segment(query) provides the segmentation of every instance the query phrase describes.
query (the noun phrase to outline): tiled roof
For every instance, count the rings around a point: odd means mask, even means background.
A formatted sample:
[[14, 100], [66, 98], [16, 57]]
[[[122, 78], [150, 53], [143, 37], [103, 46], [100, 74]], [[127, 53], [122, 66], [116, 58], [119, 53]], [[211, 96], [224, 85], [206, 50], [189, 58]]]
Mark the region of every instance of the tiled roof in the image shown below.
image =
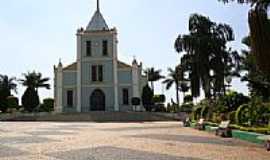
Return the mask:
[[120, 61], [118, 61], [118, 68], [131, 68], [132, 66]]
[[63, 68], [64, 71], [76, 71], [77, 69], [77, 62], [75, 62]]

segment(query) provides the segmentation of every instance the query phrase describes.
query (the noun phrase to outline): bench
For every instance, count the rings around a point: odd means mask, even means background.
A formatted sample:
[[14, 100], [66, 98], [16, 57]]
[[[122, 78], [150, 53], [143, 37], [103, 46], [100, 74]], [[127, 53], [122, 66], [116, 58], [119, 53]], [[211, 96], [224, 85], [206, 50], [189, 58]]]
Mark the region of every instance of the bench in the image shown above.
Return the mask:
[[215, 132], [217, 136], [226, 137], [232, 137], [232, 131], [229, 127], [230, 123], [229, 119], [228, 121], [222, 121], [219, 126], [215, 128], [216, 130]]
[[199, 130], [205, 130], [205, 120], [202, 118], [196, 123], [195, 128]]
[[259, 136], [258, 139], [265, 141], [265, 146], [268, 152], [269, 150], [270, 152], [270, 135], [266, 135], [264, 136]]

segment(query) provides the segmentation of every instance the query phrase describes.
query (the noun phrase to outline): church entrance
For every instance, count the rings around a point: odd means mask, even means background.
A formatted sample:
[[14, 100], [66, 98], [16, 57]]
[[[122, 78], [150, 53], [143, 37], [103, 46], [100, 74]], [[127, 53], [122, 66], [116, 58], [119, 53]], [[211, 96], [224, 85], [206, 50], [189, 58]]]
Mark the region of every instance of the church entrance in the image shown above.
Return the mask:
[[92, 94], [90, 98], [90, 110], [93, 111], [105, 111], [105, 93], [104, 95], [103, 91], [99, 90], [95, 90]]

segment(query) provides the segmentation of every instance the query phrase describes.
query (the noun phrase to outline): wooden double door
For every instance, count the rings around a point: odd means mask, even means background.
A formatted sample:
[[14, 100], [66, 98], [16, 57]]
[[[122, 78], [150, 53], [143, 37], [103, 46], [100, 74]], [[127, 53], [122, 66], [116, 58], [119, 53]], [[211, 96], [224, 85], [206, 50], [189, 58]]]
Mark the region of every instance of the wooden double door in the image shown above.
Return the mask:
[[92, 94], [90, 98], [90, 111], [105, 111], [105, 107], [106, 103], [105, 102], [106, 100], [104, 92], [98, 89], [96, 90], [92, 93]]

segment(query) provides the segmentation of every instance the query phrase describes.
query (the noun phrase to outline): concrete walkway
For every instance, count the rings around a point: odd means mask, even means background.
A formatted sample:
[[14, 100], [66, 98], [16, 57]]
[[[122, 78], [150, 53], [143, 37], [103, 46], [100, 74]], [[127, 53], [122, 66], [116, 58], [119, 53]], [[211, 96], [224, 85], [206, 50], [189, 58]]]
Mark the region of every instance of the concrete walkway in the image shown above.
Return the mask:
[[265, 151], [263, 147], [249, 143], [233, 139], [222, 139], [208, 133], [197, 131], [193, 129], [180, 127], [179, 123], [173, 122], [139, 123], [69, 123], [23, 122], [0, 122], [0, 160], [225, 160], [270, 160], [270, 153]]

